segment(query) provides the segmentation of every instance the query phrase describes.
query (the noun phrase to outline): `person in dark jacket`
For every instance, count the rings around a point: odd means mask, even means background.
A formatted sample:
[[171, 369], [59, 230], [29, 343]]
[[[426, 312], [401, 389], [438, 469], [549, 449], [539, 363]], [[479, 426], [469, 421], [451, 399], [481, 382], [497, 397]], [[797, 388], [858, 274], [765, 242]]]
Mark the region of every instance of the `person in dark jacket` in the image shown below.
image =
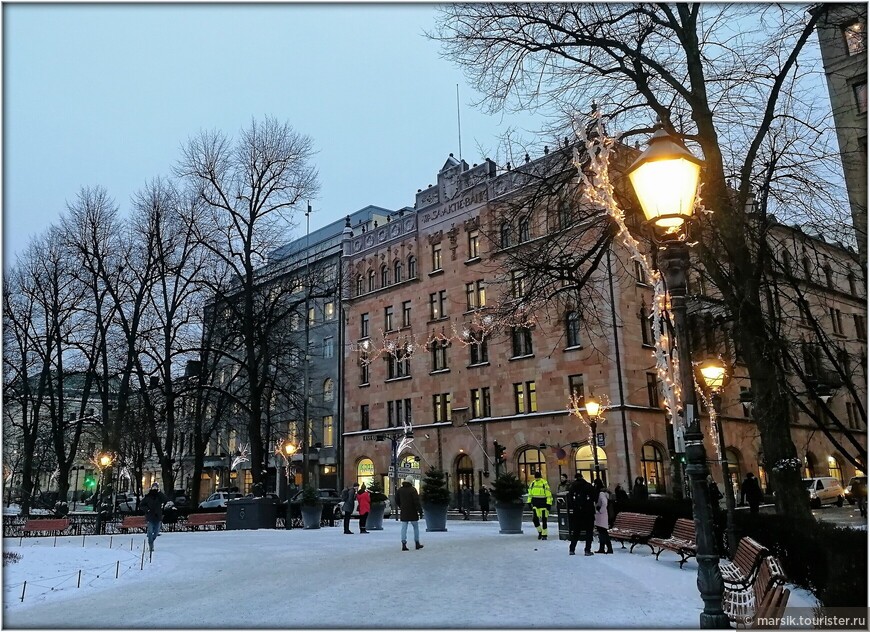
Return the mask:
[[141, 508], [144, 510], [147, 526], [146, 531], [149, 551], [153, 552], [154, 548], [154, 541], [160, 532], [163, 516], [163, 505], [169, 500], [159, 489], [159, 484], [155, 482], [152, 485], [149, 493], [145, 495], [140, 504]]
[[577, 471], [574, 481], [569, 489], [566, 501], [571, 510], [570, 527], [570, 540], [569, 555], [575, 555], [576, 544], [580, 538], [580, 533], [585, 531], [585, 556], [593, 556], [591, 548], [593, 539], [595, 516], [595, 503], [596, 491], [592, 484], [584, 479], [582, 473]]
[[490, 492], [485, 486], [481, 486], [479, 493], [479, 503], [482, 514], [483, 521], [487, 521], [490, 510]]
[[643, 477], [637, 477], [634, 482], [631, 492], [632, 497], [636, 500], [648, 500], [648, 490], [645, 482]]
[[741, 486], [741, 504], [749, 503], [751, 513], [758, 513], [763, 496], [760, 486], [753, 473], [748, 472]]
[[473, 507], [473, 492], [470, 486], [464, 486], [461, 491], [462, 501], [462, 505], [464, 512], [465, 516], [465, 520], [470, 520], [470, 512]]
[[623, 502], [629, 499], [629, 495], [621, 485], [622, 484], [617, 484], [617, 485], [614, 491], [614, 501], [617, 503]]
[[396, 496], [401, 524], [401, 531], [402, 551], [408, 551], [407, 542], [407, 530], [409, 522], [413, 526], [415, 543], [415, 548], [420, 549], [424, 547], [420, 542], [418, 521], [422, 514], [422, 508], [418, 492], [413, 485], [413, 478], [409, 477], [405, 479], [397, 493]]
[[347, 487], [342, 490], [340, 498], [344, 521], [344, 534], [351, 534], [355, 533], [350, 530], [350, 521], [354, 508], [359, 484], [355, 481], [352, 486]]

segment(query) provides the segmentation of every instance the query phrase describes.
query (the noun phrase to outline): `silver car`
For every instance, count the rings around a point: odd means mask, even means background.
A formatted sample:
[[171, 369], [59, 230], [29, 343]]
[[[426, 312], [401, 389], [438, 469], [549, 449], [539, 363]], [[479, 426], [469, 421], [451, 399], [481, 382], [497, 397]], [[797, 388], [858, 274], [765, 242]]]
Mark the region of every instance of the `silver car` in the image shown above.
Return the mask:
[[226, 508], [228, 500], [233, 500], [242, 497], [242, 494], [229, 492], [216, 492], [212, 494], [204, 501], [199, 504], [199, 509], [220, 508]]

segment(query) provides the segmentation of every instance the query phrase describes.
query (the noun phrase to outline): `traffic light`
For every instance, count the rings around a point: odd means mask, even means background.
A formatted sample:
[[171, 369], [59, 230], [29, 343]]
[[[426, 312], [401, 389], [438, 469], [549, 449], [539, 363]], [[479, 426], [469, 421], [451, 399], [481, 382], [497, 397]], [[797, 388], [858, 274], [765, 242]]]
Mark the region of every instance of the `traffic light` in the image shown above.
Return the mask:
[[94, 476], [91, 474], [87, 474], [84, 479], [84, 485], [85, 489], [94, 489], [96, 482]]
[[499, 444], [497, 440], [494, 440], [494, 448], [495, 462], [496, 476], [498, 477], [500, 473], [500, 467], [507, 462], [504, 456], [505, 447]]

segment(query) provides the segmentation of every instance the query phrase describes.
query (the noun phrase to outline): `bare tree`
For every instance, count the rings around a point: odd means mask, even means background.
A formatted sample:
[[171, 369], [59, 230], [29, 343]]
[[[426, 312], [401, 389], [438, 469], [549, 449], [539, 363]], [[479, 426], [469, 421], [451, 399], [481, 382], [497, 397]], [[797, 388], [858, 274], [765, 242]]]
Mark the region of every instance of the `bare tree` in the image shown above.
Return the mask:
[[700, 149], [706, 164], [702, 196], [704, 205], [715, 212], [703, 224], [704, 237], [697, 250], [706, 271], [735, 319], [734, 335], [747, 363], [764, 453], [771, 470], [778, 511], [797, 516], [809, 516], [786, 412], [790, 395], [776, 361], [781, 340], [772, 335], [766, 301], [765, 255], [756, 220], [746, 212], [762, 200], [762, 212], [792, 220], [797, 210], [804, 220], [822, 215], [833, 218], [845, 240], [850, 233], [841, 188], [829, 185], [835, 157], [826, 108], [819, 108], [817, 65], [802, 62], [811, 52], [806, 48], [820, 14], [800, 5], [606, 4], [476, 4], [444, 6], [434, 37], [443, 42], [446, 55], [461, 65], [491, 110], [545, 107], [565, 129], [564, 115], [597, 100], [628, 135], [649, 133], [648, 113], [655, 113], [667, 130]]
[[215, 305], [238, 327], [237, 355], [225, 358], [242, 368], [246, 393], [242, 404], [247, 420], [247, 433], [251, 447], [252, 476], [255, 484], [262, 485], [269, 454], [264, 443], [262, 430], [265, 396], [269, 379], [270, 351], [262, 326], [271, 299], [268, 292], [261, 291], [262, 281], [257, 270], [267, 262], [268, 253], [283, 241], [291, 224], [296, 204], [315, 195], [318, 189], [317, 172], [310, 164], [313, 153], [311, 139], [294, 131], [289, 125], [268, 117], [260, 121], [253, 121], [243, 130], [235, 144], [220, 132], [203, 132], [190, 140], [184, 149], [177, 173], [192, 183], [209, 212], [209, 232], [202, 235], [202, 241], [226, 269], [233, 284], [231, 289], [216, 287]]

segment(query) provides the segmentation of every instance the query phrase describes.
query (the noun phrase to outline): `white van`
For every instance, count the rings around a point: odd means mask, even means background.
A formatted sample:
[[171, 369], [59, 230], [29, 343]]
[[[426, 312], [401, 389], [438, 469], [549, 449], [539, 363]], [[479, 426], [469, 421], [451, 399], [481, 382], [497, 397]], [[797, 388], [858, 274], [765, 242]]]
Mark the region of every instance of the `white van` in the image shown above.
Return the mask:
[[842, 507], [845, 499], [844, 492], [840, 482], [835, 477], [815, 477], [817, 478], [803, 479], [805, 486], [808, 491], [811, 507], [816, 508], [820, 507], [826, 504], [835, 504], [839, 507]]

